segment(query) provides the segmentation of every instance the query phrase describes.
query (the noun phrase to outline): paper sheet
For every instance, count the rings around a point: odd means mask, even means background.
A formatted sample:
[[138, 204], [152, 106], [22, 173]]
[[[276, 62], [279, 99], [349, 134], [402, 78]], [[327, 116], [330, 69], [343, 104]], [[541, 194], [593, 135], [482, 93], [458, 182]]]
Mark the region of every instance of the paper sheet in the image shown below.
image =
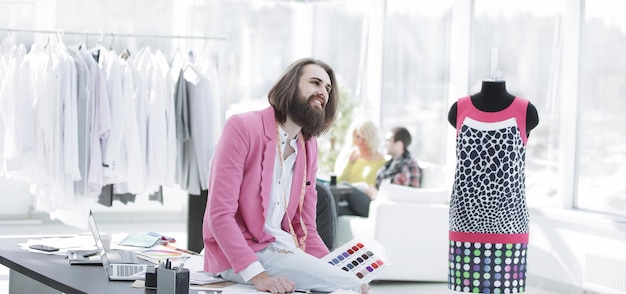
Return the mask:
[[119, 245], [126, 246], [131, 246], [148, 248], [153, 246], [157, 244], [161, 240], [160, 236], [149, 235], [140, 233], [131, 233], [125, 238], [119, 242]]

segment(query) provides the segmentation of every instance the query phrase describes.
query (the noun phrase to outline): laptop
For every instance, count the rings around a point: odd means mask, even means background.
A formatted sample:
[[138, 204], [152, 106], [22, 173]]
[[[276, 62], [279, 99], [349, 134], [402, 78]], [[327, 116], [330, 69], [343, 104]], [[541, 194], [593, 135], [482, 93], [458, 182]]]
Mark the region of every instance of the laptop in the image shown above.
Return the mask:
[[94, 238], [98, 250], [101, 262], [110, 281], [111, 280], [137, 280], [138, 278], [132, 276], [138, 273], [146, 271], [148, 264], [141, 264], [135, 255], [131, 252], [123, 250], [115, 250], [105, 251], [102, 240], [92, 211], [90, 211], [89, 218], [89, 228]]

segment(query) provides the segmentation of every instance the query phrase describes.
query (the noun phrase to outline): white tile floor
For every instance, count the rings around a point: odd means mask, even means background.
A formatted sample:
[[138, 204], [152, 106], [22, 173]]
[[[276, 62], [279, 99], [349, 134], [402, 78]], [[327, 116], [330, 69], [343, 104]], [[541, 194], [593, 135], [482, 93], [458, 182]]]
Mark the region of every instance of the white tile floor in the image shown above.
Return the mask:
[[[153, 223], [136, 223], [130, 224], [105, 222], [99, 221], [99, 230], [107, 232], [141, 232], [154, 231], [155, 227], [159, 228], [158, 232], [170, 236], [175, 237], [179, 246], [186, 247], [186, 224], [181, 222], [161, 223], [157, 224]], [[45, 233], [46, 235], [63, 234], [73, 234], [82, 232], [80, 229], [72, 228], [56, 222], [46, 222], [44, 223], [28, 223], [24, 224], [6, 223], [0, 223], [0, 238], [13, 237], [22, 237], [35, 238]], [[393, 282], [376, 281], [371, 284], [371, 294], [405, 294], [426, 293], [431, 294], [456, 293], [448, 289], [446, 283]], [[9, 272], [8, 268], [0, 265], [0, 293], [8, 293], [8, 282]], [[559, 292], [554, 292], [528, 286], [526, 293], [533, 294], [554, 294]]]

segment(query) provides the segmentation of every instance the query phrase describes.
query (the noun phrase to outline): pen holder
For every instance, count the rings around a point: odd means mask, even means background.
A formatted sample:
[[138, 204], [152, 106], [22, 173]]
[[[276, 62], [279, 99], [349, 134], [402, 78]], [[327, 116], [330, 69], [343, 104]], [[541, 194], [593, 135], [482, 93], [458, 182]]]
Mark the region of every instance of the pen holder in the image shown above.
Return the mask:
[[157, 279], [156, 268], [153, 266], [148, 266], [146, 270], [145, 279], [145, 288], [150, 289], [157, 289]]
[[156, 269], [157, 287], [157, 294], [188, 294], [189, 292], [190, 274], [189, 269], [184, 268], [180, 269], [177, 267], [170, 269], [160, 268], [160, 267]]

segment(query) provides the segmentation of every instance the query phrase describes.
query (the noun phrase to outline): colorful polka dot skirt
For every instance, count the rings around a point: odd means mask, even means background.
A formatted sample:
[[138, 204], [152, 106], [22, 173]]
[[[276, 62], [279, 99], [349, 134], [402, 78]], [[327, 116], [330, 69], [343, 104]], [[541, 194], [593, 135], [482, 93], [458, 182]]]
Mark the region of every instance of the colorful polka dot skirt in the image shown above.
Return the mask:
[[492, 293], [496, 294], [507, 293], [520, 293], [525, 292], [526, 262], [527, 243], [506, 244], [496, 243], [487, 243], [450, 241], [449, 254], [449, 270], [448, 285], [450, 289], [461, 292], [478, 293]]

